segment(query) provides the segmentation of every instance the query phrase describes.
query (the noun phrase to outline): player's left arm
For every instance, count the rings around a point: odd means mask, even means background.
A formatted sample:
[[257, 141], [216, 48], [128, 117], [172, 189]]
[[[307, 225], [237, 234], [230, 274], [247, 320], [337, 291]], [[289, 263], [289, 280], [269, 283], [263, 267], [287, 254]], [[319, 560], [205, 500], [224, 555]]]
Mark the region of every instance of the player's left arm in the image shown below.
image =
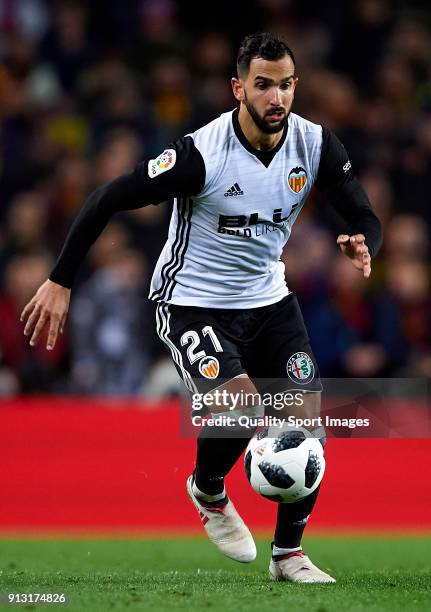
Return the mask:
[[344, 254], [349, 257], [356, 268], [362, 271], [365, 278], [369, 278], [371, 271], [371, 258], [376, 255], [382, 244], [382, 228], [379, 220], [373, 211], [371, 204], [362, 186], [354, 174], [351, 163], [345, 148], [333, 132], [323, 127], [323, 142], [318, 176], [315, 183], [318, 188], [323, 191], [340, 216], [349, 224], [349, 234], [340, 234], [337, 239], [337, 243]]

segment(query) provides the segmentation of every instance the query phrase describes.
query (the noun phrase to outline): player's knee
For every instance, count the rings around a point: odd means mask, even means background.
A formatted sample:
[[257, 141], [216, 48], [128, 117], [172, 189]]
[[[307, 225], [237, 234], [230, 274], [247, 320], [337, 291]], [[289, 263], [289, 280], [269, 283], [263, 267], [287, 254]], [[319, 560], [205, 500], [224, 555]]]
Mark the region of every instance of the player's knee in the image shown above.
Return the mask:
[[250, 379], [245, 373], [235, 377], [204, 395], [210, 399], [211, 413], [242, 412], [245, 414], [251, 413], [261, 405], [261, 397], [256, 388]]

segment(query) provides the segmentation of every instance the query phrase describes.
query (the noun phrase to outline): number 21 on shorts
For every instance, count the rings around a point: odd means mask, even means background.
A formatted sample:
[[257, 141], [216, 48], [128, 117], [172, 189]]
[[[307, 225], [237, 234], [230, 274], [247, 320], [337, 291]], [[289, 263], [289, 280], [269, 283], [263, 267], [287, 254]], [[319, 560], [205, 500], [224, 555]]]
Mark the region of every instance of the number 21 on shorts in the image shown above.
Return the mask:
[[[199, 334], [193, 330], [189, 330], [182, 334], [180, 340], [181, 346], [189, 345], [187, 349], [187, 357], [191, 365], [201, 358], [208, 356], [204, 350], [196, 351], [201, 341]], [[219, 340], [216, 334], [211, 326], [205, 326], [201, 331], [202, 335], [210, 338], [216, 352], [223, 352], [223, 349]]]

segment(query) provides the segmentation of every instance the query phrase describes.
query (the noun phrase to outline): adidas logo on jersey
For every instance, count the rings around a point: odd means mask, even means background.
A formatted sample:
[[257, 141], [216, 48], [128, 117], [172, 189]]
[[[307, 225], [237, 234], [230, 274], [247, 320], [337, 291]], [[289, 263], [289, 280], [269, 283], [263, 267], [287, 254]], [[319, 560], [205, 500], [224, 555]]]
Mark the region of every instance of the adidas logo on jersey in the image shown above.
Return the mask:
[[232, 196], [237, 196], [244, 195], [244, 193], [241, 189], [238, 183], [236, 183], [230, 187], [224, 194], [225, 197]]

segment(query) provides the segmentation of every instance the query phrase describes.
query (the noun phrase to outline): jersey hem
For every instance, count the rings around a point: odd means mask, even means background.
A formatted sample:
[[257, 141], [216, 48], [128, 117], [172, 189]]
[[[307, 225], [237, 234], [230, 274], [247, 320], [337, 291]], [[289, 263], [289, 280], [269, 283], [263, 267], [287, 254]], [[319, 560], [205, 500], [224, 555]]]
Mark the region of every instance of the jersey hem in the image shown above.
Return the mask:
[[283, 299], [287, 296], [292, 293], [286, 285], [285, 291], [271, 298], [263, 298], [260, 300], [256, 299], [256, 296], [252, 296], [248, 299], [229, 298], [228, 296], [220, 296], [220, 298], [213, 298], [206, 299], [195, 296], [190, 296], [174, 297], [168, 300], [157, 300], [153, 299], [152, 301], [165, 303], [180, 306], [191, 306], [203, 308], [209, 308], [230, 310], [241, 309], [252, 309], [271, 305], [275, 304]]

